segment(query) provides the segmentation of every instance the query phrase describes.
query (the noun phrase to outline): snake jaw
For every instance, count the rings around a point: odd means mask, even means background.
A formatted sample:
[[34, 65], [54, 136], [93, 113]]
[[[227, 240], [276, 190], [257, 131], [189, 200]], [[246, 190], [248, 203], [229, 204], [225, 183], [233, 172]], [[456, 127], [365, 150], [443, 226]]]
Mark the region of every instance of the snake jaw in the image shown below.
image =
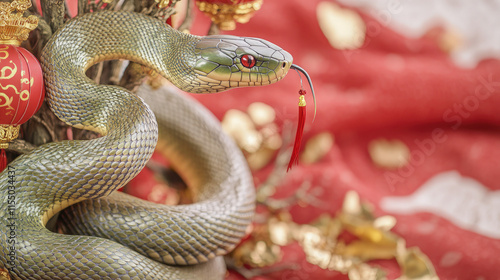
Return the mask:
[[[194, 70], [199, 87], [191, 91], [195, 93], [210, 93], [222, 91], [237, 87], [259, 86], [272, 84], [282, 79], [288, 73], [293, 61], [292, 55], [275, 45], [262, 39], [238, 37], [225, 35], [203, 37], [197, 44], [194, 51], [196, 57], [194, 66]], [[241, 58], [245, 56], [252, 58], [252, 65], [244, 65]]]

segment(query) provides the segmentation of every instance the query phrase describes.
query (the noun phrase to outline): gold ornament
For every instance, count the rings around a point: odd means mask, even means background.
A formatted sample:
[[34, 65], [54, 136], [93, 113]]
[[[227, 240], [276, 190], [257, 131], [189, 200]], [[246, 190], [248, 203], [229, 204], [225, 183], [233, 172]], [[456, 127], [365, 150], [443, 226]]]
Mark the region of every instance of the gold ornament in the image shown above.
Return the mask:
[[241, 23], [247, 23], [253, 15], [253, 13], [261, 8], [263, 0], [255, 0], [253, 1], [236, 4], [214, 3], [203, 2], [201, 1], [196, 1], [196, 5], [198, 6], [199, 10], [208, 15], [215, 24], [222, 30], [234, 30], [236, 27], [236, 22]]
[[8, 272], [9, 271], [3, 270], [5, 269], [0, 269], [0, 280], [11, 280], [11, 278]]
[[166, 7], [170, 4], [170, 0], [156, 0], [154, 1], [160, 5], [158, 7], [161, 9]]
[[30, 32], [36, 28], [38, 24], [38, 18], [33, 15], [27, 17], [23, 17], [24, 12], [31, 6], [31, 0], [15, 0], [10, 3], [6, 2], [0, 2], [0, 44], [9, 44], [19, 46], [21, 42], [27, 39]]
[[0, 149], [7, 149], [8, 147], [8, 142], [10, 142], [17, 138], [19, 134], [20, 126], [6, 125], [0, 125]]

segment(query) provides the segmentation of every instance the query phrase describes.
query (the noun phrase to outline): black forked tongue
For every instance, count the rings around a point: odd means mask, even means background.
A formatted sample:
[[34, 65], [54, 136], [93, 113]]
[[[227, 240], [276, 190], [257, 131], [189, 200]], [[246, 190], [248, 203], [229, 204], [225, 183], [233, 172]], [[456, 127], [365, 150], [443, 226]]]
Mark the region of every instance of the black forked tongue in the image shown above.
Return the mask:
[[299, 73], [302, 73], [307, 79], [312, 93], [314, 105], [314, 113], [313, 122], [316, 115], [316, 100], [313, 85], [310, 77], [306, 71], [300, 67], [294, 64], [292, 64], [290, 68], [296, 70], [299, 75], [301, 84], [301, 88], [299, 91], [299, 102], [298, 104], [299, 108], [299, 112], [298, 125], [294, 145], [290, 161], [287, 168], [287, 173], [291, 169], [294, 164], [298, 164], [299, 153], [300, 149], [303, 132], [306, 116], [306, 105], [305, 96], [306, 92], [302, 86], [302, 79]]

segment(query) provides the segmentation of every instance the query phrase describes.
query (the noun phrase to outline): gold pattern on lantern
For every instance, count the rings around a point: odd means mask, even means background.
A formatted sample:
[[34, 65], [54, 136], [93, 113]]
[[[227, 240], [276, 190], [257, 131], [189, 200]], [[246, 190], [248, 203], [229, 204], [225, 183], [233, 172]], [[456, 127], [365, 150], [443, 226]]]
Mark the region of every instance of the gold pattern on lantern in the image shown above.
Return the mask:
[[27, 17], [23, 17], [23, 14], [27, 9], [31, 7], [31, 0], [15, 0], [11, 2], [0, 2], [0, 44], [9, 44], [19, 46], [21, 42], [27, 39], [30, 32], [36, 28], [38, 24], [38, 19], [34, 14]]
[[[16, 65], [12, 61], [8, 61], [14, 66], [5, 66], [0, 69], [0, 80], [9, 80], [17, 74], [18, 69]], [[12, 115], [15, 109], [10, 105], [13, 101], [13, 96], [9, 96], [4, 92], [0, 92], [0, 107], [7, 107], [8, 111], [5, 111], [5, 115]], [[29, 90], [25, 90], [19, 91], [18, 88], [11, 84], [4, 86], [0, 83], [0, 88], [4, 90], [12, 89], [17, 96], [18, 94], [20, 101], [27, 101], [30, 96]], [[25, 77], [27, 73], [26, 71], [21, 71], [21, 77], [20, 84], [27, 84], [32, 86], [34, 82], [34, 78], [29, 79]], [[9, 54], [6, 50], [10, 47], [4, 46], [2, 49], [0, 46], [0, 61], [9, 58]]]
[[8, 148], [8, 142], [10, 142], [17, 138], [19, 136], [19, 132], [20, 126], [4, 125], [0, 125], [0, 149], [4, 149]]
[[196, 5], [198, 6], [199, 10], [208, 15], [215, 24], [222, 30], [234, 30], [236, 27], [236, 22], [240, 23], [244, 23], [248, 22], [255, 12], [259, 10], [262, 6], [263, 0], [255, 0], [253, 1], [237, 4], [209, 3], [200, 1], [196, 1]]

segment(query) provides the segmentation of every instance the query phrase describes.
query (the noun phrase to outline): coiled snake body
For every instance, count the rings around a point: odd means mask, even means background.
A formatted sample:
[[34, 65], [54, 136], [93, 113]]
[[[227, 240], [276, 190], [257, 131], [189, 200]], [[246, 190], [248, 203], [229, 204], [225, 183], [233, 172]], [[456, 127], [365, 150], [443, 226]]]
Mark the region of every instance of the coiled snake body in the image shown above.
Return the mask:
[[[139, 14], [124, 12], [95, 12], [72, 20], [54, 34], [44, 49], [41, 60], [46, 82], [48, 103], [56, 115], [69, 125], [98, 132], [103, 137], [86, 141], [67, 141], [46, 144], [28, 154], [18, 157], [0, 176], [0, 233], [0, 268], [8, 269], [13, 279], [221, 279], [224, 274], [224, 264], [220, 256], [231, 250], [243, 236], [254, 212], [254, 192], [250, 174], [238, 149], [222, 134], [216, 121], [203, 109], [177, 94], [151, 97], [151, 106], [158, 112], [158, 125], [150, 108], [138, 97], [117, 86], [97, 85], [84, 75], [87, 68], [101, 60], [126, 59], [146, 65], [167, 78], [180, 89], [195, 93], [217, 92], [236, 87], [269, 84], [284, 78], [291, 65], [292, 57], [280, 48], [264, 40], [229, 36], [198, 37], [181, 33], [156, 20]], [[197, 203], [174, 207], [162, 206], [131, 198], [126, 195], [112, 193], [133, 178], [145, 165], [156, 147], [158, 132], [161, 137], [159, 147], [172, 161], [192, 190]], [[62, 216], [68, 228], [79, 235], [64, 235], [51, 232], [44, 227], [50, 217], [70, 205], [74, 205]]]

